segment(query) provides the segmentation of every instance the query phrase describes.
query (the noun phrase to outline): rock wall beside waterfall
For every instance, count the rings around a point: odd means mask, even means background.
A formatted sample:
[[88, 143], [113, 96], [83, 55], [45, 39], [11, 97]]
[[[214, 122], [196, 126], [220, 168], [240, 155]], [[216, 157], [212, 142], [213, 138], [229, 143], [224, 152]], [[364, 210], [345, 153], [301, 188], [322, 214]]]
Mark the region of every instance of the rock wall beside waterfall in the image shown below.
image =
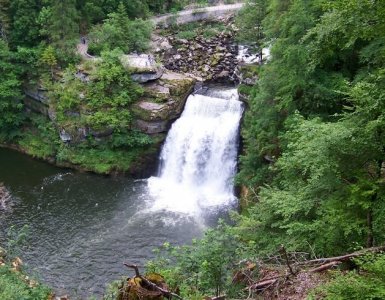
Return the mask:
[[[77, 78], [76, 86], [63, 84], [63, 88], [71, 92], [70, 98], [75, 100], [75, 105], [63, 107], [61, 94], [55, 97], [55, 93], [33, 87], [26, 88], [25, 106], [34, 113], [46, 115], [46, 128], [50, 127], [50, 140], [55, 141], [49, 151], [44, 153], [33, 148], [44, 148], [44, 138], [40, 139], [41, 147], [35, 142], [36, 147], [30, 145], [30, 141], [15, 147], [21, 151], [65, 167], [72, 167], [102, 173], [129, 173], [137, 177], [149, 177], [156, 169], [160, 148], [173, 121], [179, 117], [183, 110], [187, 98], [195, 86], [195, 79], [182, 74], [178, 74], [165, 69], [162, 65], [157, 62], [151, 54], [133, 54], [120, 56], [120, 62], [128, 73], [122, 72], [123, 76], [129, 76], [141, 85], [141, 90], [135, 85], [131, 85], [140, 91], [136, 97], [140, 97], [119, 108], [123, 116], [129, 115], [128, 123], [116, 129], [116, 124], [104, 122], [102, 126], [94, 126], [86, 120], [90, 115], [101, 114], [98, 118], [102, 117], [104, 107], [94, 108], [86, 105], [92, 100], [87, 86], [95, 81], [94, 70], [100, 66], [92, 61], [78, 66], [73, 76]], [[31, 127], [30, 131], [32, 136], [39, 133]]]
[[[180, 27], [172, 28], [166, 31], [159, 31], [153, 36], [152, 49], [163, 63], [166, 69], [176, 72], [192, 75], [202, 81], [209, 82], [215, 82], [232, 83], [237, 82], [236, 72], [238, 65], [237, 57], [238, 49], [235, 40], [236, 29], [231, 16], [221, 18], [215, 22], [200, 22], [187, 27]], [[189, 38], [181, 38], [182, 33], [193, 35]]]
[[[163, 66], [156, 63], [154, 57], [150, 54], [146, 54], [138, 55], [134, 54], [132, 55], [122, 55], [121, 60], [122, 64], [132, 75], [133, 80], [141, 84], [144, 91], [143, 97], [130, 107], [134, 115], [134, 127], [146, 134], [153, 134], [166, 133], [171, 122], [181, 115], [187, 97], [192, 92], [196, 79], [182, 74], [165, 70]], [[51, 106], [48, 97], [47, 91], [34, 87], [28, 87], [25, 91], [24, 105], [35, 112], [48, 116], [55, 124], [56, 118], [55, 107]], [[63, 128], [59, 128], [59, 134], [63, 142], [78, 142], [83, 140], [89, 135], [99, 138], [107, 138], [112, 134], [112, 130], [107, 128], [96, 131], [88, 128], [76, 128], [80, 129], [75, 132], [68, 132]], [[75, 76], [87, 84], [89, 73], [80, 66]], [[81, 118], [80, 112], [75, 111], [67, 113], [76, 118]]]
[[135, 117], [134, 125], [142, 132], [148, 134], [157, 134], [166, 132], [173, 121], [179, 117], [183, 110], [186, 99], [193, 89], [195, 80], [189, 77], [179, 74], [167, 71], [156, 81], [148, 83], [143, 86], [145, 90], [144, 97], [132, 106], [132, 110]]
[[191, 40], [180, 39], [172, 38], [170, 39], [173, 46], [172, 50], [166, 52], [164, 58], [166, 62], [165, 67], [170, 70], [194, 74], [196, 76], [201, 77], [203, 81], [220, 82], [232, 82], [236, 81], [235, 72], [238, 64], [236, 59], [237, 51], [237, 47], [234, 45], [233, 36], [230, 32], [225, 34], [221, 34], [209, 39], [199, 36]]
[[[181, 38], [176, 34], [163, 35], [156, 32], [152, 47], [152, 52], [145, 54], [129, 54], [120, 56], [120, 63], [129, 73], [132, 79], [140, 84], [144, 91], [141, 97], [122, 109], [128, 112], [132, 119], [127, 129], [133, 132], [140, 132], [150, 137], [153, 142], [149, 148], [134, 154], [135, 158], [125, 162], [124, 172], [143, 177], [153, 174], [156, 168], [158, 156], [161, 146], [171, 125], [182, 113], [187, 98], [194, 88], [196, 81], [201, 81], [200, 87], [206, 82], [238, 83], [237, 73], [238, 65], [237, 55], [238, 48], [234, 40], [236, 29], [232, 23], [231, 18], [221, 18], [221, 23], [200, 23], [192, 26], [197, 26], [197, 33], [195, 37], [189, 40]], [[89, 124], [83, 121], [93, 112], [78, 106], [60, 112], [68, 122], [59, 121], [56, 110], [58, 102], [51, 105], [45, 94], [43, 102], [40, 93], [33, 103], [33, 97], [36, 93], [28, 91], [29, 97], [24, 103], [36, 112], [46, 114], [54, 125], [63, 145], [67, 148], [60, 147], [59, 151], [65, 152], [64, 161], [58, 162], [55, 156], [51, 156], [49, 160], [70, 167], [82, 160], [78, 156], [86, 157], [90, 154], [76, 152], [77, 147], [83, 148], [87, 141], [95, 141], [96, 146], [111, 144], [114, 140], [117, 133], [114, 128], [105, 123], [97, 128], [88, 128]], [[98, 59], [84, 61], [79, 65], [75, 75], [84, 86], [93, 82], [94, 71], [102, 60]], [[111, 168], [102, 166], [99, 172], [104, 173], [121, 172], [122, 168], [118, 167]], [[88, 93], [83, 93], [81, 88], [78, 92], [81, 103]], [[95, 171], [94, 167], [90, 169], [83, 165], [79, 168], [87, 170]], [[36, 105], [31, 104], [41, 105], [39, 110]], [[86, 151], [93, 150], [88, 147]], [[120, 157], [113, 160], [119, 161]], [[116, 150], [106, 149], [112, 152]]]

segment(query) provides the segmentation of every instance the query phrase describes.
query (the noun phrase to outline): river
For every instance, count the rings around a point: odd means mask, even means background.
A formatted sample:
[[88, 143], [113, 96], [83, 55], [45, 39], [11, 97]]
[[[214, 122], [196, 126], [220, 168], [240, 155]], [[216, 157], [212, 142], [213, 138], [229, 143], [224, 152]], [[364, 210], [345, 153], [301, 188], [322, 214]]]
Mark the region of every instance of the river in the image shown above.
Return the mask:
[[206, 92], [206, 96], [200, 95], [190, 96], [180, 120], [176, 121], [170, 131], [161, 156], [162, 165], [159, 176], [144, 180], [135, 180], [124, 177], [107, 177], [58, 168], [7, 149], [0, 149], [0, 180], [11, 193], [11, 198], [0, 211], [0, 243], [5, 241], [7, 232], [13, 225], [17, 230], [25, 225], [29, 227], [26, 245], [22, 247], [22, 258], [28, 271], [53, 288], [58, 295], [68, 294], [75, 298], [85, 298], [91, 295], [101, 296], [104, 292], [106, 284], [123, 276], [132, 275], [121, 263], [128, 262], [143, 266], [146, 261], [154, 257], [152, 250], [166, 242], [177, 244], [189, 243], [192, 238], [199, 237], [207, 226], [211, 226], [232, 207], [236, 207], [232, 179], [236, 171], [238, 128], [243, 109], [239, 101], [235, 100], [236, 90]]
[[188, 242], [194, 237], [199, 236], [205, 225], [199, 223], [192, 217], [177, 215], [172, 212], [146, 212], [149, 202], [146, 181], [136, 181], [126, 178], [111, 178], [59, 169], [10, 150], [0, 149], [0, 179], [10, 191], [12, 196], [5, 210], [0, 211], [1, 236], [4, 242], [6, 232], [12, 225], [20, 229], [24, 224], [29, 226], [27, 242], [28, 247], [22, 248], [22, 258], [29, 272], [35, 275], [48, 285], [54, 288], [58, 295], [67, 294], [83, 297], [102, 294], [107, 283], [131, 272], [125, 269], [122, 264], [125, 260], [143, 266], [144, 261], [154, 256], [151, 250], [167, 241], [180, 244]]

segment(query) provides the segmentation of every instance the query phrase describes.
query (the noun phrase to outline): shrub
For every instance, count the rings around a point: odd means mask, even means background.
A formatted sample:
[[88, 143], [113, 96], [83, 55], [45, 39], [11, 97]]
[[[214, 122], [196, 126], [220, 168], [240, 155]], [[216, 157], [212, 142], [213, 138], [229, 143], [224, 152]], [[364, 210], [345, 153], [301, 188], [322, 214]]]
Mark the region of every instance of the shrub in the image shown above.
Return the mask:
[[385, 299], [385, 254], [375, 256], [371, 255], [355, 261], [359, 269], [345, 273], [338, 272], [334, 274], [334, 278], [327, 284], [317, 288], [315, 292], [310, 297], [310, 299], [319, 299], [318, 296], [323, 296], [323, 299], [337, 300], [350, 299], [348, 300], [377, 299]]
[[26, 281], [23, 274], [15, 271], [11, 270], [9, 266], [5, 265], [6, 266], [0, 266], [0, 299], [15, 300], [21, 300], [19, 299], [28, 300], [38, 300], [48, 299], [50, 294], [50, 290], [45, 286], [38, 284], [33, 287], [30, 286], [30, 282]]
[[179, 288], [182, 296], [191, 299], [202, 299], [202, 294], [206, 294], [210, 295], [214, 294], [218, 295], [224, 292], [236, 294], [234, 285], [231, 286], [232, 273], [239, 259], [237, 255], [238, 247], [238, 241], [236, 237], [230, 233], [229, 228], [224, 222], [220, 222], [217, 228], [208, 230], [203, 238], [199, 240], [193, 240], [192, 245], [179, 247], [173, 247], [166, 242], [162, 248], [157, 250], [158, 258], [148, 263], [147, 267], [147, 271], [151, 273], [158, 273], [165, 277], [167, 283], [174, 289]]

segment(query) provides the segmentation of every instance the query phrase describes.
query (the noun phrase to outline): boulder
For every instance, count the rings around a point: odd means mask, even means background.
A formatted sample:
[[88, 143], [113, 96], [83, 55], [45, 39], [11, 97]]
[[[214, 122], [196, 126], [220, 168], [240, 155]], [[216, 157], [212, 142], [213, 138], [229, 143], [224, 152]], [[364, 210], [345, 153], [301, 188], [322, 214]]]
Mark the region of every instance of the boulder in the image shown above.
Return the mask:
[[158, 102], [162, 102], [166, 101], [171, 97], [169, 88], [161, 85], [155, 82], [152, 82], [143, 86], [144, 88], [144, 93], [145, 97], [153, 99], [153, 101]]
[[131, 78], [135, 81], [142, 83], [155, 80], [161, 77], [163, 73], [163, 71], [161, 67], [157, 65], [153, 55], [149, 54], [132, 54], [128, 55], [123, 55], [119, 58], [124, 68], [128, 70], [132, 73]]
[[151, 51], [152, 52], [157, 53], [172, 49], [172, 45], [171, 45], [169, 40], [167, 37], [163, 37], [153, 33], [151, 37], [150, 47]]
[[63, 129], [62, 128], [59, 132], [60, 140], [61, 138], [62, 142], [67, 143], [71, 142], [72, 139], [70, 134], [68, 133]]
[[93, 130], [91, 129], [89, 130], [90, 134], [96, 138], [104, 138], [110, 136], [114, 131], [115, 130], [111, 127], [108, 127], [103, 129], [97, 130]]
[[229, 76], [229, 71], [223, 70], [222, 72], [218, 74], [218, 78], [225, 78]]
[[89, 130], [88, 129], [84, 127], [80, 127], [72, 125], [73, 126], [69, 125], [69, 126], [62, 127], [59, 131], [59, 135], [62, 142], [64, 143], [68, 143], [75, 144], [85, 140], [89, 134]]

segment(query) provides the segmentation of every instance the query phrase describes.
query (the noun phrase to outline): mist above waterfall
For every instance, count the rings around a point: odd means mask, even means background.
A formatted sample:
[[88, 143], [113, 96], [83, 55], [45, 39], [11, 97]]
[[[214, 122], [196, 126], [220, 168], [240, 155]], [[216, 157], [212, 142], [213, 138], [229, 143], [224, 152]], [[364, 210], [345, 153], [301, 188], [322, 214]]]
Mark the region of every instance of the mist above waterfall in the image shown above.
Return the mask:
[[159, 176], [150, 178], [148, 182], [151, 195], [156, 199], [152, 205], [152, 210], [165, 210], [195, 215], [200, 215], [210, 210], [233, 204], [235, 200], [233, 178], [236, 172], [237, 164], [239, 122], [242, 116], [243, 108], [242, 103], [238, 100], [237, 89], [216, 89], [208, 91], [205, 96], [197, 94], [189, 96], [183, 114], [173, 125], [169, 132], [160, 156], [160, 169]]

